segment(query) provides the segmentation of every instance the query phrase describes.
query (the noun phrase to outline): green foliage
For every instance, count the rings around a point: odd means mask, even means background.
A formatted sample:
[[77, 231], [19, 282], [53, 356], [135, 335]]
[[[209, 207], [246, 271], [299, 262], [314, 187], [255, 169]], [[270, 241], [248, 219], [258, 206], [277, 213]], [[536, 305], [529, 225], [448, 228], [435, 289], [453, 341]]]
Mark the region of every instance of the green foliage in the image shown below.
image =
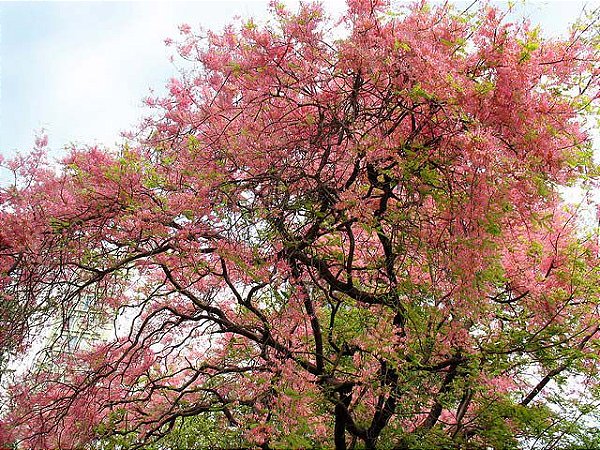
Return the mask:
[[[204, 413], [197, 416], [178, 418], [172, 429], [165, 437], [154, 442], [144, 443], [144, 449], [151, 450], [177, 450], [184, 449], [195, 450], [211, 448], [226, 449], [231, 449], [247, 447], [249, 443], [245, 440], [239, 427], [230, 426], [222, 421], [222, 417], [212, 413]], [[139, 445], [137, 434], [132, 432], [124, 435], [112, 433], [107, 437], [101, 438], [96, 441], [92, 448], [100, 450], [125, 450]], [[107, 427], [100, 426], [97, 431], [101, 435], [109, 431]]]

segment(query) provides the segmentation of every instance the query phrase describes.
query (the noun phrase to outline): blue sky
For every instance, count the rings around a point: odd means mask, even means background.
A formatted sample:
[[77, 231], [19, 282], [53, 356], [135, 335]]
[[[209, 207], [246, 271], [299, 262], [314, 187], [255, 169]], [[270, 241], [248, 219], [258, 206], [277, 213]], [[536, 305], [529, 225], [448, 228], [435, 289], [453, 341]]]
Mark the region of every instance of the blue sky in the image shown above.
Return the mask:
[[220, 28], [235, 15], [266, 14], [266, 2], [219, 2], [13, 2], [0, 3], [0, 72], [1, 76], [0, 109], [0, 152], [6, 156], [18, 149], [25, 152], [31, 146], [35, 130], [45, 128], [49, 136], [51, 149], [58, 150], [72, 142], [115, 144], [121, 131], [132, 128], [142, 115], [141, 100], [153, 86], [159, 92], [166, 81], [177, 73], [167, 57], [173, 52], [162, 43], [167, 36], [178, 36], [177, 25], [186, 22]]
[[[151, 88], [160, 93], [167, 80], [178, 72], [168, 58], [172, 50], [163, 46], [165, 37], [178, 37], [177, 26], [182, 23], [218, 30], [236, 15], [265, 18], [268, 0], [238, 2], [222, 1], [170, 2], [0, 2], [0, 153], [8, 157], [17, 150], [26, 153], [33, 143], [35, 131], [45, 128], [53, 153], [58, 155], [64, 147], [72, 143], [113, 145], [119, 141], [120, 131], [133, 129], [144, 113], [141, 100]], [[578, 15], [585, 3], [589, 8], [600, 5], [600, 0], [584, 1], [529, 1], [518, 10], [543, 26], [546, 33], [561, 34]], [[340, 12], [343, 1], [325, 2], [326, 8]]]

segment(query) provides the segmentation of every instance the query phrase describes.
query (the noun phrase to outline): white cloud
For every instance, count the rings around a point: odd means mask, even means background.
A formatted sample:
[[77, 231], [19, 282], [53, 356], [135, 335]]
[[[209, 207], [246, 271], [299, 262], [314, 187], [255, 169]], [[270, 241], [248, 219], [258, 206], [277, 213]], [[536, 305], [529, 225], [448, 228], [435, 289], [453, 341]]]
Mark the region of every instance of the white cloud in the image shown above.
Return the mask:
[[58, 36], [43, 43], [38, 50], [39, 65], [48, 69], [43, 97], [40, 100], [41, 115], [44, 119], [53, 142], [63, 145], [72, 140], [87, 142], [98, 141], [111, 145], [117, 140], [119, 131], [133, 127], [141, 114], [141, 98], [147, 94], [150, 85], [160, 88], [171, 72], [166, 50], [162, 42], [165, 36], [176, 33], [176, 18], [168, 4], [159, 3], [144, 9], [141, 14], [131, 14], [123, 20], [111, 24], [111, 29], [81, 41], [77, 41], [68, 36]]

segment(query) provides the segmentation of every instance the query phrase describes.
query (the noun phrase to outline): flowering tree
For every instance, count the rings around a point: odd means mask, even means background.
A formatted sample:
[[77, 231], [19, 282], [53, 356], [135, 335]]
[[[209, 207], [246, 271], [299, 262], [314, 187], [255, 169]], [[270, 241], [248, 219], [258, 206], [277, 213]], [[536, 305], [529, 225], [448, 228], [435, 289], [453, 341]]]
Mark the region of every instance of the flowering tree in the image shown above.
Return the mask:
[[415, 6], [393, 14], [383, 2], [351, 0], [341, 22], [333, 24], [318, 5], [303, 5], [296, 15], [274, 3], [272, 24], [260, 27], [251, 20], [201, 37], [183, 25], [179, 51], [194, 67], [169, 85], [169, 96], [146, 101], [158, 111], [139, 138], [115, 153], [96, 148], [72, 150], [59, 171], [51, 170], [36, 155], [11, 162], [18, 184], [1, 192], [0, 240], [4, 311], [22, 310], [23, 321], [2, 315], [2, 344], [31, 342], [32, 323], [58, 317], [61, 330], [69, 328], [76, 309], [100, 312], [106, 320], [120, 317], [115, 336], [96, 343], [90, 349], [54, 355], [53, 364], [37, 367], [12, 387], [0, 430], [3, 440], [33, 447], [146, 445], [169, 434], [179, 439], [216, 430], [234, 446], [291, 447], [477, 447], [553, 446], [575, 441], [594, 410], [598, 378], [600, 277], [596, 234], [582, 232], [574, 208], [563, 205], [558, 192], [561, 185], [590, 186], [596, 173], [584, 113], [593, 113], [598, 93], [598, 55], [585, 30], [576, 29], [567, 41], [547, 39], [526, 24], [505, 24], [501, 12], [486, 7], [469, 16], [442, 7]]

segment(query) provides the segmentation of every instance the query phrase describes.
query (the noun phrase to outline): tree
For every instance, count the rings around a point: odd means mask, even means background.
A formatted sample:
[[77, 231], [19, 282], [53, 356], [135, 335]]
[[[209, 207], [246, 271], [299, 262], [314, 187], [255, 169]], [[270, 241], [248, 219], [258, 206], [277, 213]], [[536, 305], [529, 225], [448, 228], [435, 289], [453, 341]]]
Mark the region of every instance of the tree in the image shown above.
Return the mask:
[[[18, 175], [18, 184], [2, 192], [1, 232], [4, 298], [24, 311], [25, 325], [59, 316], [63, 329], [82, 301], [127, 325], [116, 326], [115, 338], [96, 344], [92, 349], [58, 356], [53, 367], [37, 368], [10, 389], [10, 405], [0, 425], [3, 440], [33, 447], [146, 445], [166, 435], [188, 440], [189, 430], [222, 431], [233, 440], [267, 448], [321, 446], [379, 448], [504, 448], [578, 445], [595, 410], [598, 376], [600, 278], [596, 232], [582, 228], [576, 208], [561, 201], [560, 186], [592, 187], [597, 173], [586, 118], [597, 109], [599, 65], [593, 25], [575, 29], [568, 40], [547, 39], [526, 23], [505, 24], [502, 12], [486, 6], [471, 14], [421, 4], [393, 13], [384, 2], [351, 0], [341, 23], [331, 22], [318, 4], [302, 5], [296, 15], [274, 3], [273, 22], [261, 27], [251, 20], [200, 37], [184, 25], [178, 50], [194, 66], [169, 85], [169, 96], [146, 101], [157, 112], [140, 134], [116, 153], [97, 148], [74, 149], [56, 171], [28, 156], [10, 164]], [[567, 394], [576, 385], [581, 394]]]

